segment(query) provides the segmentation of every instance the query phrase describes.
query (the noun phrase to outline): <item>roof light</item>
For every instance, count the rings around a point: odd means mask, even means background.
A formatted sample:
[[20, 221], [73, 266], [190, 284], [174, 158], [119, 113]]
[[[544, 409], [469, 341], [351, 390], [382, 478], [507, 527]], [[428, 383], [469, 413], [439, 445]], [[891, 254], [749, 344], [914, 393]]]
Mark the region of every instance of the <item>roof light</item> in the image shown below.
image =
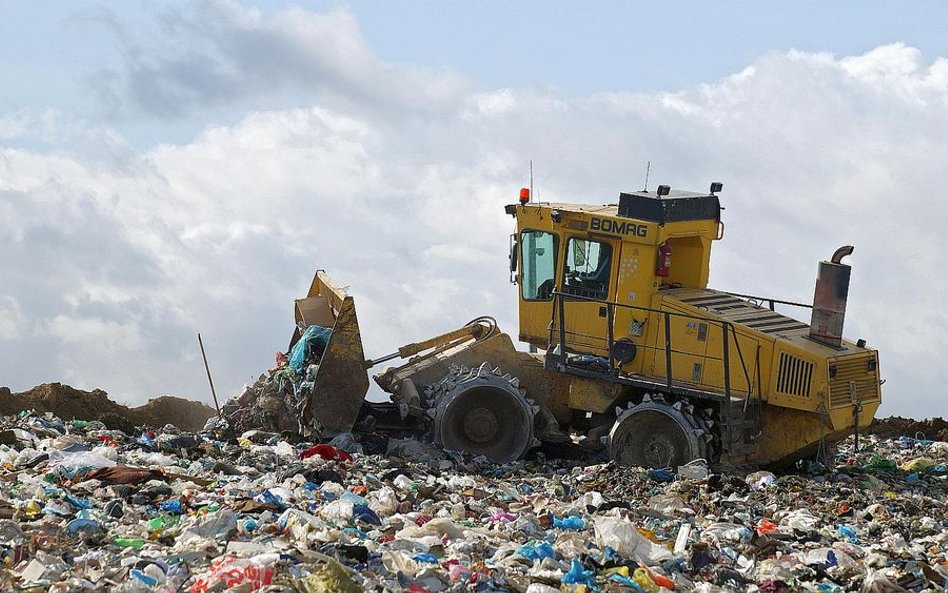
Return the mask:
[[670, 193], [671, 187], [667, 185], [659, 185], [657, 188], [657, 194], [659, 197], [667, 195]]
[[527, 204], [530, 200], [530, 189], [525, 187], [520, 189], [519, 200], [520, 204]]
[[717, 192], [719, 192], [723, 190], [723, 183], [721, 182], [712, 182], [710, 185], [710, 194], [714, 195]]

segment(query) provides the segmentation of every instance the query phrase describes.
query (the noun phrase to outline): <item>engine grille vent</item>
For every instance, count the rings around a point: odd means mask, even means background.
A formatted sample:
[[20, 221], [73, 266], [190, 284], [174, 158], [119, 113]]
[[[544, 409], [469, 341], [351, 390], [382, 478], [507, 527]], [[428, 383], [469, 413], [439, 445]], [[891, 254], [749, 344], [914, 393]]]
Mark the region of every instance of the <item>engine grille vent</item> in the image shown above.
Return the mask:
[[880, 396], [878, 373], [873, 356], [867, 357], [855, 357], [848, 359], [838, 359], [830, 363], [830, 408], [837, 408], [850, 406], [854, 404], [850, 392], [850, 383], [855, 383], [856, 399], [861, 402], [871, 402], [878, 401]]
[[814, 367], [813, 363], [802, 360], [786, 353], [780, 353], [779, 368], [776, 391], [782, 394], [803, 397], [810, 397], [811, 383]]

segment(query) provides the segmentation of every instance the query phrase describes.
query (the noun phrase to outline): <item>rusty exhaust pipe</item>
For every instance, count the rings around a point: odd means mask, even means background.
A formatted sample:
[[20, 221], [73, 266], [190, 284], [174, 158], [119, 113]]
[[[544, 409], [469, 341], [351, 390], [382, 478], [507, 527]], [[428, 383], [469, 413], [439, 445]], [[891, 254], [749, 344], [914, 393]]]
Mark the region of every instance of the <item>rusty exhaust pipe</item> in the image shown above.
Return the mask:
[[852, 254], [854, 247], [846, 245], [836, 250], [830, 260], [819, 263], [811, 318], [809, 338], [835, 349], [841, 349], [843, 331], [850, 279], [851, 267], [842, 263], [842, 258]]

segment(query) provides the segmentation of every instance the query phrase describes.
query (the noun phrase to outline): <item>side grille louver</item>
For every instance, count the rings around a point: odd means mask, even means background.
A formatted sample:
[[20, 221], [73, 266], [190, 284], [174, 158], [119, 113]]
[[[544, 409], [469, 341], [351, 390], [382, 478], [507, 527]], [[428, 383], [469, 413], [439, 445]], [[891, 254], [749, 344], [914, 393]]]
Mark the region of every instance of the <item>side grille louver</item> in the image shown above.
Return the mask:
[[814, 365], [810, 362], [805, 361], [785, 353], [781, 353], [780, 357], [776, 391], [783, 394], [809, 398]]

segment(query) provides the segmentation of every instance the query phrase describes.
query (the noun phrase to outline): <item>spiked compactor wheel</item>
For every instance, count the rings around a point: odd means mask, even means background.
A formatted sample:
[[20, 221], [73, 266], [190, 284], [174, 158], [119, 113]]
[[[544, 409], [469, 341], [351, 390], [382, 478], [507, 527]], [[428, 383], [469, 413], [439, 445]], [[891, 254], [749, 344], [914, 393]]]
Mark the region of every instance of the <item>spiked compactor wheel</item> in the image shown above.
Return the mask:
[[707, 458], [707, 444], [711, 439], [705, 421], [697, 416], [693, 406], [679, 402], [668, 402], [660, 394], [655, 396], [646, 395], [641, 403], [632, 406], [620, 413], [609, 435], [609, 451], [611, 458], [622, 465], [658, 468], [677, 467], [699, 458]]
[[506, 462], [518, 459], [530, 448], [540, 443], [534, 437], [534, 418], [538, 409], [526, 398], [516, 378], [484, 363], [479, 368], [455, 367], [429, 394], [429, 401], [432, 405], [435, 419], [433, 435], [435, 442], [446, 449], [460, 450], [477, 455], [483, 455], [497, 462]]

